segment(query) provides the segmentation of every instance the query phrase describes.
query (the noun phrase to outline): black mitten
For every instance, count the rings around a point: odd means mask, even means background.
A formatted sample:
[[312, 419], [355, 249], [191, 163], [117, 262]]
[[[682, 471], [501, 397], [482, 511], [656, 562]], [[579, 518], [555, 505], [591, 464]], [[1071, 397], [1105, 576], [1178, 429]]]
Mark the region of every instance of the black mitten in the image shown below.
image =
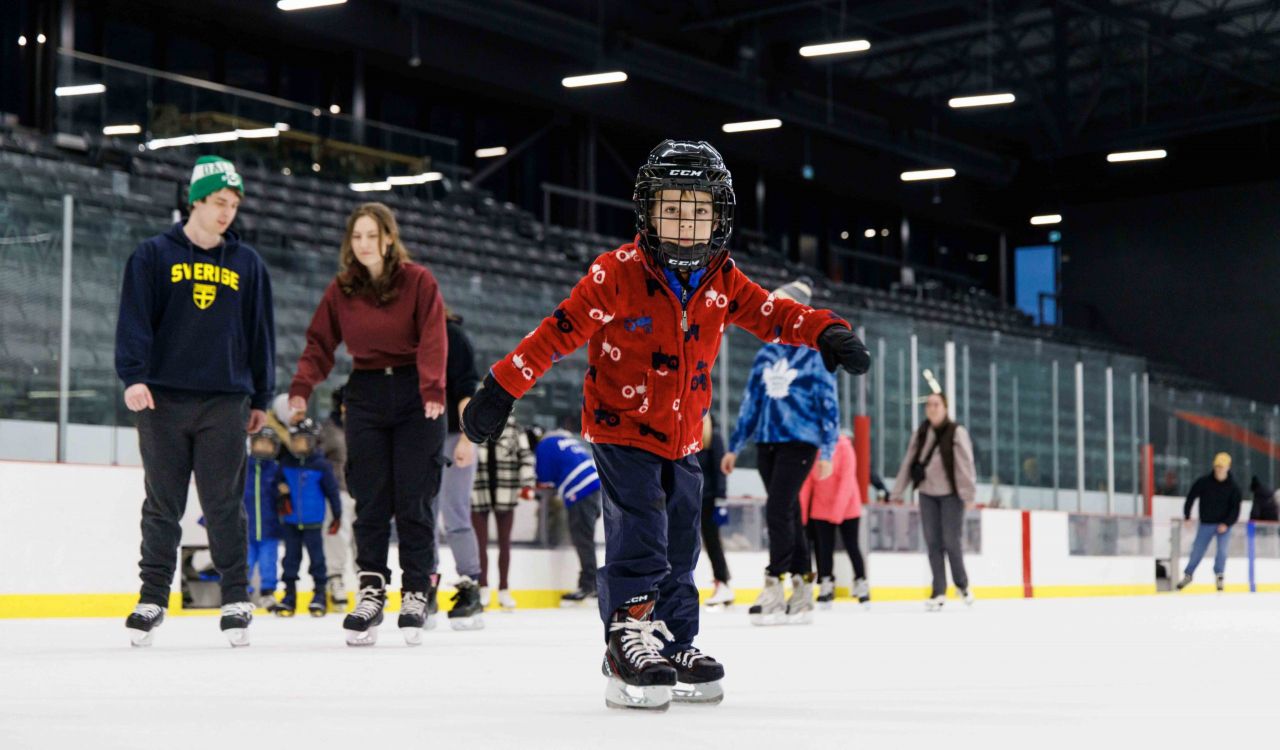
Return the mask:
[[478, 445], [482, 445], [501, 436], [517, 399], [504, 390], [490, 374], [485, 377], [482, 388], [471, 398], [462, 414], [462, 428], [469, 440]]
[[865, 374], [870, 368], [870, 355], [866, 347], [851, 330], [842, 325], [831, 325], [820, 334], [817, 343], [823, 359], [824, 365], [829, 372], [834, 372], [839, 366], [856, 375]]

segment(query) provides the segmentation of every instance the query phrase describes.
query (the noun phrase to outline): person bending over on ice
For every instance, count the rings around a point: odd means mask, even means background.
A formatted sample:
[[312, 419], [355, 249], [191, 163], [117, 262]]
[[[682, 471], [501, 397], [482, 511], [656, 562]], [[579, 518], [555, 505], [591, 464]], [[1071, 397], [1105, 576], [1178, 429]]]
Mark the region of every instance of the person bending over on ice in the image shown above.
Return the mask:
[[711, 373], [726, 325], [737, 324], [765, 340], [820, 348], [829, 370], [841, 365], [855, 374], [868, 370], [869, 352], [836, 314], [773, 296], [746, 277], [727, 253], [735, 202], [731, 176], [719, 153], [707, 142], [666, 140], [654, 149], [638, 173], [634, 196], [637, 232], [636, 240], [598, 257], [567, 299], [509, 354], [494, 365], [464, 413], [464, 431], [477, 443], [498, 438], [515, 403], [557, 361], [587, 343], [589, 365], [584, 383], [583, 424], [604, 492], [605, 562], [598, 575], [599, 609], [604, 622], [606, 703], [611, 707], [666, 709], [678, 681], [688, 686], [674, 691], [677, 699], [713, 703], [721, 701], [723, 666], [694, 647], [700, 609], [693, 573], [698, 558], [702, 475], [695, 456], [702, 444], [702, 419], [711, 405]]

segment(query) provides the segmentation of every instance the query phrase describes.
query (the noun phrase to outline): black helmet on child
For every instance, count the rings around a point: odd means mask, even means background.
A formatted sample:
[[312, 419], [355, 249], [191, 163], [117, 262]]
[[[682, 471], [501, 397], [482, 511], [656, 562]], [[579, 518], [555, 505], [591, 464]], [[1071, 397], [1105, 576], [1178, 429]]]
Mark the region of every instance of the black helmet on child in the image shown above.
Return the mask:
[[290, 451], [296, 453], [292, 448], [292, 440], [298, 437], [302, 437], [308, 440], [307, 453], [314, 451], [317, 446], [320, 434], [320, 429], [316, 422], [310, 418], [306, 418], [296, 424], [290, 427]]
[[[705, 141], [672, 140], [668, 138], [652, 150], [646, 162], [638, 172], [633, 199], [635, 205], [637, 230], [641, 246], [652, 261], [660, 267], [675, 270], [695, 270], [707, 266], [723, 252], [732, 233], [736, 201], [731, 175], [718, 151]], [[685, 198], [683, 191], [699, 191], [711, 194], [712, 218], [695, 220], [712, 222], [709, 240], [685, 246], [677, 242], [663, 241], [655, 225], [658, 218], [652, 215], [653, 204], [663, 190], [681, 190], [681, 203], [694, 201]]]
[[277, 449], [280, 445], [280, 438], [276, 431], [271, 426], [265, 426], [251, 436], [250, 443], [262, 439], [270, 441]]

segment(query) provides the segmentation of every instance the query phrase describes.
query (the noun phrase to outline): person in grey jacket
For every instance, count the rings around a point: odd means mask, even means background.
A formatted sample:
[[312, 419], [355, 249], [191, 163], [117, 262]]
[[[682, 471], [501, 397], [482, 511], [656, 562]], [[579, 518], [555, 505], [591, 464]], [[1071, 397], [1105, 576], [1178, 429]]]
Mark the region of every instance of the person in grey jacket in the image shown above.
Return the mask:
[[931, 611], [941, 610], [946, 598], [946, 576], [944, 558], [950, 562], [952, 579], [965, 603], [971, 605], [973, 598], [963, 560], [962, 533], [966, 506], [973, 502], [976, 492], [976, 472], [971, 441], [966, 428], [949, 420], [946, 397], [941, 392], [927, 396], [925, 411], [926, 417], [914, 434], [902, 462], [890, 498], [899, 503], [909, 486], [919, 492], [919, 511], [932, 574], [932, 594], [925, 607]]

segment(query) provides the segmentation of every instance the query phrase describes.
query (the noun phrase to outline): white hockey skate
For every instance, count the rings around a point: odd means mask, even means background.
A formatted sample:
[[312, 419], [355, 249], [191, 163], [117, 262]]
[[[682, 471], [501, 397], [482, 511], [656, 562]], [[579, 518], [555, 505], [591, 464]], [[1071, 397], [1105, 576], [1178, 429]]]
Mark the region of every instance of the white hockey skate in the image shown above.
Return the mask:
[[786, 624], [799, 625], [811, 624], [814, 619], [815, 608], [813, 574], [807, 574], [801, 577], [792, 577], [792, 592], [786, 603]]
[[975, 603], [975, 598], [970, 587], [958, 590], [965, 605], [971, 607]]
[[781, 577], [766, 575], [764, 585], [756, 601], [749, 609], [749, 617], [752, 624], [760, 626], [768, 626], [785, 624], [787, 615], [787, 605], [784, 595], [783, 583]]
[[925, 601], [925, 610], [928, 612], [936, 612], [941, 611], [946, 602], [946, 598], [945, 595], [937, 595]]
[[859, 578], [854, 581], [853, 594], [864, 609], [869, 609], [871, 600], [869, 584], [866, 578]]
[[500, 589], [498, 592], [498, 602], [502, 611], [507, 613], [514, 612], [517, 607], [517, 603], [508, 589]]
[[714, 589], [712, 593], [705, 602], [705, 606], [712, 610], [722, 610], [727, 609], [733, 605], [735, 597], [732, 587], [727, 583], [715, 580]]
[[817, 599], [817, 607], [824, 610], [831, 610], [835, 595], [835, 579], [829, 576], [822, 578], [819, 582], [819, 591]]

